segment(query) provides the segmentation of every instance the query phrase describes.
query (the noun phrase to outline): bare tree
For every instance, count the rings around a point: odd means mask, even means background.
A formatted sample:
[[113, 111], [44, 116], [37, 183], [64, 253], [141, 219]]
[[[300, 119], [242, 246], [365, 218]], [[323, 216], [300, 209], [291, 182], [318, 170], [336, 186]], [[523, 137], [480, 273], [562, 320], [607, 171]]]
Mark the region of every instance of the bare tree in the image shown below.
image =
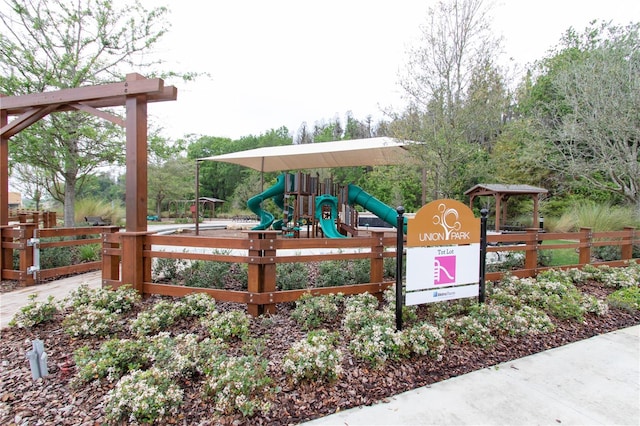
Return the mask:
[[400, 82], [410, 103], [408, 110], [395, 118], [397, 122], [393, 127], [393, 136], [426, 142], [414, 150], [422, 163], [424, 185], [430, 185], [434, 198], [451, 197], [460, 192], [468, 181], [465, 164], [475, 157], [484, 146], [490, 145], [490, 139], [496, 137], [500, 130], [502, 110], [508, 104], [500, 69], [495, 65], [501, 41], [491, 33], [489, 8], [483, 0], [451, 0], [439, 2], [429, 10], [427, 22], [422, 28], [422, 41], [411, 52], [405, 75]]

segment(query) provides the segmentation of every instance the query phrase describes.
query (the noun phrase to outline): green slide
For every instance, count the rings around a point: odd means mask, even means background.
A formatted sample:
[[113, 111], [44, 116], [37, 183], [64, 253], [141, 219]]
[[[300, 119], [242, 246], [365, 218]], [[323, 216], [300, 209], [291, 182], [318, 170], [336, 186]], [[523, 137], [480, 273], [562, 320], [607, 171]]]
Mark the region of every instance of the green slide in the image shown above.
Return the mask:
[[[319, 225], [321, 228], [325, 237], [330, 238], [346, 238], [346, 236], [342, 234], [337, 230], [335, 220], [338, 216], [337, 207], [337, 198], [330, 195], [322, 195], [316, 197], [316, 211], [315, 215]], [[330, 216], [328, 215], [324, 216], [322, 206], [330, 206]]]
[[278, 176], [277, 181], [273, 186], [265, 190], [261, 193], [249, 199], [247, 203], [248, 208], [260, 218], [260, 223], [256, 226], [251, 229], [253, 230], [265, 230], [269, 228], [274, 221], [274, 217], [271, 213], [264, 211], [261, 207], [262, 202], [269, 198], [281, 196], [284, 194], [285, 184], [285, 173]]
[[[348, 184], [348, 200], [350, 204], [357, 204], [369, 211], [387, 223], [394, 227], [397, 227], [397, 214], [396, 210], [390, 207], [366, 192], [361, 188], [352, 184]], [[403, 231], [406, 235], [407, 218], [404, 216], [404, 222]]]

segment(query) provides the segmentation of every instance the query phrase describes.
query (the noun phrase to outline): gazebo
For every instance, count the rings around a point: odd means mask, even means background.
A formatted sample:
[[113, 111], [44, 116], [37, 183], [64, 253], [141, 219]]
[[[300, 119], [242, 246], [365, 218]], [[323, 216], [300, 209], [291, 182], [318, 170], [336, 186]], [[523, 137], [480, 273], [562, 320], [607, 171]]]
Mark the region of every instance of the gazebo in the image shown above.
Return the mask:
[[496, 212], [495, 221], [495, 231], [500, 232], [502, 224], [506, 223], [507, 211], [507, 201], [511, 196], [526, 195], [533, 197], [533, 224], [539, 223], [539, 195], [548, 193], [548, 189], [527, 185], [484, 184], [478, 184], [473, 187], [464, 193], [470, 197], [469, 205], [472, 209], [475, 197], [482, 196], [493, 196], [495, 200], [495, 208]]

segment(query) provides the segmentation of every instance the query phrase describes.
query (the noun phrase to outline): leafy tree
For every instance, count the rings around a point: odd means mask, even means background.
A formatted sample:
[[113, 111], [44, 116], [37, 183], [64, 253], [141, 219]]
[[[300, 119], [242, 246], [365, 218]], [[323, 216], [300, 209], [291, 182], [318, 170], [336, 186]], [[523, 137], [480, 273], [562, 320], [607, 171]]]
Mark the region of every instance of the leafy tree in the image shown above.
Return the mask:
[[157, 217], [161, 216], [163, 202], [182, 199], [193, 199], [195, 195], [194, 178], [195, 180], [195, 161], [184, 157], [178, 157], [159, 163], [150, 164], [148, 172], [148, 185], [149, 199], [153, 199]]
[[[188, 158], [193, 159], [201, 158], [263, 147], [285, 145], [292, 145], [292, 139], [286, 126], [276, 129], [272, 129], [258, 136], [249, 135], [235, 141], [228, 138], [201, 136], [190, 136], [186, 142]], [[232, 198], [237, 186], [245, 180], [256, 175], [259, 181], [260, 174], [254, 170], [234, 164], [211, 161], [204, 161], [200, 167], [200, 195], [219, 198], [229, 201]], [[276, 173], [264, 173], [264, 182], [275, 178]], [[233, 203], [228, 203], [222, 208], [230, 208]]]
[[[6, 6], [0, 12], [0, 91], [9, 96], [102, 84], [122, 80], [131, 69], [149, 69], [161, 62], [143, 55], [165, 34], [167, 9], [163, 7], [146, 10], [137, 0], [120, 7], [110, 0], [6, 0]], [[46, 190], [56, 199], [64, 203], [64, 221], [66, 226], [74, 226], [74, 200], [84, 178], [98, 167], [123, 162], [124, 131], [113, 124], [82, 112], [59, 112], [48, 116], [14, 137], [10, 146], [10, 159], [13, 164], [27, 164], [38, 171], [37, 175], [45, 177]]]
[[623, 27], [605, 23], [598, 24], [594, 22], [580, 34], [571, 29], [564, 35], [556, 52], [539, 63], [539, 74], [530, 91], [529, 108], [536, 120], [543, 143], [538, 146], [541, 161], [548, 167], [581, 184], [622, 196], [640, 212], [640, 121], [638, 113], [640, 105], [640, 22]]
[[124, 201], [124, 187], [120, 186], [116, 179], [115, 181], [109, 173], [102, 172], [97, 174], [87, 175], [84, 178], [84, 182], [81, 189], [77, 193], [75, 197], [79, 199], [84, 198], [116, 200]]
[[[200, 169], [200, 196], [213, 197], [227, 200], [232, 196], [235, 187], [238, 183], [245, 179], [249, 169], [238, 165], [220, 162], [209, 161], [201, 162]], [[192, 160], [199, 158], [209, 157], [244, 150], [229, 138], [201, 136], [194, 140], [191, 138], [187, 142], [187, 157]]]

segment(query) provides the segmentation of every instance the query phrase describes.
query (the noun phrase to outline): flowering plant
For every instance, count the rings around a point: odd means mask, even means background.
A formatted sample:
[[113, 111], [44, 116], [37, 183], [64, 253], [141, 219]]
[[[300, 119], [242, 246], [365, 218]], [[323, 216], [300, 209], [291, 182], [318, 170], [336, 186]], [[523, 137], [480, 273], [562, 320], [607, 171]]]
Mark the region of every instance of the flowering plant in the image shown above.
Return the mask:
[[145, 371], [135, 370], [121, 378], [105, 397], [104, 401], [106, 417], [109, 421], [120, 422], [124, 421], [129, 424], [150, 424], [162, 419], [167, 416], [177, 414], [178, 410], [182, 403], [183, 397], [183, 390], [174, 383], [169, 373], [157, 368], [152, 368]]
[[10, 321], [7, 325], [12, 326], [16, 326], [19, 328], [30, 328], [38, 324], [52, 320], [56, 312], [58, 312], [58, 307], [53, 296], [49, 296], [46, 302], [36, 302], [37, 294], [28, 295], [30, 302], [19, 310]]
[[326, 379], [330, 381], [337, 379], [342, 372], [341, 361], [342, 363], [342, 352], [336, 346], [339, 337], [338, 333], [330, 333], [325, 330], [318, 330], [309, 332], [306, 338], [293, 344], [285, 356], [283, 362], [283, 368], [286, 373], [292, 376], [295, 383], [304, 380], [317, 380]]

